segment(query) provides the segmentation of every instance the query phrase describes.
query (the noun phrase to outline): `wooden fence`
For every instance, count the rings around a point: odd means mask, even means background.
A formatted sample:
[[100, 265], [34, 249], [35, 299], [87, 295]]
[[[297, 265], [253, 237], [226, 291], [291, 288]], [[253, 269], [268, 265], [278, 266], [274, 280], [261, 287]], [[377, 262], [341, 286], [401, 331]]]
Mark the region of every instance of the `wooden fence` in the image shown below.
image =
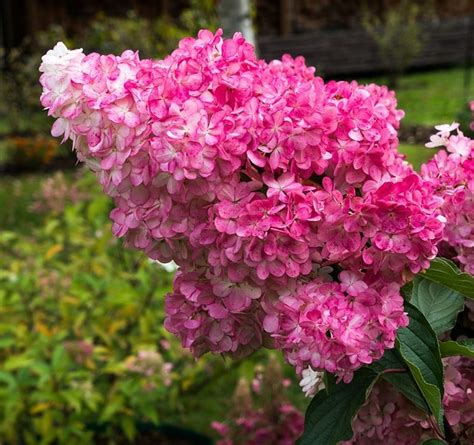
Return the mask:
[[[320, 31], [285, 37], [274, 36], [268, 37], [261, 36], [258, 40], [260, 56], [267, 60], [278, 58], [284, 53], [288, 53], [294, 56], [300, 55], [304, 56], [308, 65], [316, 66], [319, 73], [333, 75], [365, 73], [383, 71], [384, 66], [378, 54], [377, 47], [365, 30], [361, 28], [353, 29]], [[423, 24], [424, 45], [422, 50], [412, 63], [410, 68], [422, 68], [460, 65], [473, 58], [474, 46], [474, 17], [463, 17]]]

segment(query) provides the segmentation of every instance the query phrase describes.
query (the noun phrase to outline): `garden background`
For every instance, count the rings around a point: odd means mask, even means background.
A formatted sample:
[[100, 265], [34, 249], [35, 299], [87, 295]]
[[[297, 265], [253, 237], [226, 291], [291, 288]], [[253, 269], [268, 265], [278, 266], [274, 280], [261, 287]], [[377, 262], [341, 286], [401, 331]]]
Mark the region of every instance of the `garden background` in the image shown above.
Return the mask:
[[[41, 56], [60, 39], [71, 48], [118, 54], [127, 48], [138, 49], [142, 57], [160, 57], [170, 52], [180, 38], [196, 34], [200, 28], [214, 29], [228, 18], [213, 0], [167, 1], [91, 2], [2, 1], [2, 53], [0, 77], [0, 444], [97, 443], [208, 443], [208, 437], [216, 437], [210, 422], [222, 421], [250, 399], [261, 383], [266, 394], [258, 403], [270, 405], [279, 395], [303, 410], [307, 404], [292, 369], [284, 365], [278, 352], [262, 351], [236, 362], [209, 355], [195, 361], [163, 327], [164, 295], [170, 290], [173, 272], [147, 259], [142, 253], [124, 249], [121, 242], [112, 237], [108, 214], [112, 205], [96, 184], [95, 178], [76, 163], [70, 147], [49, 136], [52, 120], [40, 109], [38, 71]], [[286, 50], [303, 53], [317, 64], [318, 53], [304, 45], [306, 35], [360, 32], [371, 42], [368, 67], [349, 66], [334, 73], [327, 64], [322, 71], [324, 77], [394, 85], [400, 108], [406, 111], [400, 134], [400, 149], [416, 167], [434, 155], [435, 150], [423, 147], [436, 124], [458, 121], [467, 133], [471, 116], [467, 103], [474, 98], [473, 36], [474, 6], [470, 1], [392, 1], [357, 2], [265, 1], [252, 2], [250, 10], [262, 56]], [[424, 62], [421, 54], [445, 48], [434, 36], [427, 40], [424, 26], [441, 27], [454, 21], [465, 26], [446, 43], [458, 57], [434, 58]], [[400, 61], [388, 72], [386, 60]], [[274, 377], [281, 372], [285, 378]]]

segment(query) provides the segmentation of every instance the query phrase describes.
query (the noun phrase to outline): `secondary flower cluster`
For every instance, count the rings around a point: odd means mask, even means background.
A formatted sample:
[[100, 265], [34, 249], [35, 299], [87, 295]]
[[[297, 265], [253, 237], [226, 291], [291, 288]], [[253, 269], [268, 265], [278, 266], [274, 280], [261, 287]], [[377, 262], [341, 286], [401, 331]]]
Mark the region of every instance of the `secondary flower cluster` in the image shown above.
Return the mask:
[[[304, 426], [304, 416], [296, 407], [289, 402], [285, 393], [291, 382], [283, 378], [281, 367], [275, 360], [270, 360], [266, 370], [257, 374], [252, 382], [251, 389], [246, 379], [241, 379], [238, 384], [234, 396], [233, 407], [230, 418], [224, 423], [215, 421], [210, 425], [222, 438], [217, 441], [217, 445], [293, 445], [303, 432]], [[259, 407], [255, 405], [254, 397], [261, 402]]]
[[[432, 424], [424, 413], [416, 408], [402, 395], [387, 383], [382, 382], [376, 384], [369, 397], [368, 401], [359, 411], [353, 423], [354, 435], [350, 441], [344, 442], [344, 445], [370, 445], [379, 441], [389, 445], [417, 445], [423, 440], [436, 437], [436, 433], [432, 428]], [[452, 357], [444, 360], [445, 376], [443, 405], [447, 422], [456, 434], [461, 438], [460, 444], [471, 444], [474, 439], [474, 366], [472, 360], [458, 357]]]
[[56, 119], [51, 134], [72, 139], [77, 155], [95, 171], [106, 192], [116, 200], [111, 216], [114, 234], [159, 262], [175, 261], [179, 267], [172, 294], [166, 298], [166, 327], [198, 356], [208, 351], [242, 356], [264, 345], [281, 349], [299, 372], [311, 365], [316, 370], [328, 370], [349, 382], [354, 370], [381, 357], [385, 348], [393, 348], [396, 329], [407, 324], [399, 289], [413, 274], [427, 267], [434, 256], [444, 228], [437, 209], [441, 200], [426, 191], [423, 181], [397, 151], [397, 128], [404, 113], [396, 109], [395, 95], [384, 87], [343, 82], [324, 82], [299, 58], [286, 57], [269, 63], [257, 59], [252, 46], [238, 34], [224, 41], [220, 30], [214, 34], [203, 29], [196, 38], [183, 39], [176, 50], [163, 60], [140, 60], [137, 53], [126, 51], [120, 56], [85, 54], [80, 50], [68, 50], [61, 42], [43, 57], [41, 82], [43, 86], [42, 103]]
[[456, 258], [464, 267], [465, 271], [474, 274], [474, 141], [464, 136], [458, 129], [458, 124], [440, 125], [435, 128], [440, 131], [431, 137], [431, 141], [426, 146], [431, 147], [445, 147], [447, 150], [441, 150], [428, 162], [422, 166], [422, 175], [434, 194], [443, 200], [442, 212], [446, 219], [446, 225], [444, 233], [444, 241], [454, 248], [456, 252]]

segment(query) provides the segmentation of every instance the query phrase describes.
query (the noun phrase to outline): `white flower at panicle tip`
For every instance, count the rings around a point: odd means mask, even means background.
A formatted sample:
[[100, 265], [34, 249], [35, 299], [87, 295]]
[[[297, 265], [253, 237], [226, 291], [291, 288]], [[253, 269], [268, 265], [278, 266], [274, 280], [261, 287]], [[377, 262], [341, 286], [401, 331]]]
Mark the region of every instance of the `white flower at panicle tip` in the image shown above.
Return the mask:
[[58, 42], [55, 46], [44, 55], [42, 57], [42, 63], [40, 67], [40, 71], [46, 73], [50, 73], [55, 71], [61, 67], [65, 67], [71, 64], [71, 62], [75, 60], [80, 61], [84, 56], [82, 48], [80, 49], [69, 50], [63, 42]]
[[443, 124], [435, 126], [435, 129], [438, 130], [438, 133], [430, 137], [430, 141], [424, 145], [428, 148], [434, 148], [442, 146], [446, 146], [449, 137], [451, 132], [459, 128], [459, 123], [454, 122], [450, 124]]
[[312, 397], [320, 390], [326, 388], [323, 381], [323, 377], [324, 373], [319, 371], [314, 371], [310, 366], [302, 371], [302, 380], [298, 383], [304, 393], [306, 397]]
[[450, 124], [443, 124], [435, 126], [435, 129], [442, 133], [449, 133], [459, 128], [459, 123], [454, 122]]

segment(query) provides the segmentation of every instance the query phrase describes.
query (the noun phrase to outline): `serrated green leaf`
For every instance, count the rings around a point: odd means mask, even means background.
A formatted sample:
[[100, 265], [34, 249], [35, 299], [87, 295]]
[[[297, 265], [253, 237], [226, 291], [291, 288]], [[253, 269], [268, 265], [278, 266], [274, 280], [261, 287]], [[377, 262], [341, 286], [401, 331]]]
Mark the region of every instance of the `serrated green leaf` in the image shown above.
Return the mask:
[[396, 390], [398, 390], [402, 394], [416, 406], [423, 411], [428, 413], [430, 412], [430, 408], [425, 399], [411, 373], [409, 371], [406, 373], [391, 373], [383, 374], [381, 377], [386, 381], [393, 385]]
[[377, 373], [367, 368], [362, 368], [354, 374], [354, 378], [349, 384], [339, 383], [333, 386], [327, 391], [322, 391], [318, 392], [311, 402], [306, 412], [304, 433], [297, 443], [300, 445], [334, 445], [341, 441], [350, 439], [353, 435], [351, 423], [359, 408], [365, 401], [371, 389], [377, 378]]
[[444, 285], [452, 289], [457, 291], [466, 297], [474, 300], [474, 277], [467, 273], [461, 272], [453, 262], [444, 258], [438, 257], [431, 262], [430, 268], [420, 275], [430, 280]]
[[417, 385], [424, 397], [441, 430], [444, 432], [442, 399], [444, 390], [443, 386], [444, 380], [443, 367], [437, 339], [435, 333], [421, 312], [415, 307], [408, 303], [405, 303], [405, 309], [409, 316], [410, 322], [408, 327], [400, 329], [397, 336], [397, 348], [412, 374]]
[[462, 311], [464, 307], [464, 297], [460, 293], [441, 284], [418, 276], [414, 281], [412, 296], [410, 302], [419, 309], [428, 321], [435, 332], [438, 335], [454, 327], [458, 313]]
[[415, 381], [409, 369], [400, 354], [395, 348], [390, 350], [386, 350], [384, 355], [381, 360], [375, 362], [370, 365], [371, 369], [380, 374], [383, 379], [390, 383], [402, 394], [419, 408], [424, 411], [429, 413], [430, 409]]
[[455, 356], [463, 356], [467, 357], [474, 358], [474, 339], [465, 339], [463, 340], [440, 342], [440, 350], [442, 357]]

